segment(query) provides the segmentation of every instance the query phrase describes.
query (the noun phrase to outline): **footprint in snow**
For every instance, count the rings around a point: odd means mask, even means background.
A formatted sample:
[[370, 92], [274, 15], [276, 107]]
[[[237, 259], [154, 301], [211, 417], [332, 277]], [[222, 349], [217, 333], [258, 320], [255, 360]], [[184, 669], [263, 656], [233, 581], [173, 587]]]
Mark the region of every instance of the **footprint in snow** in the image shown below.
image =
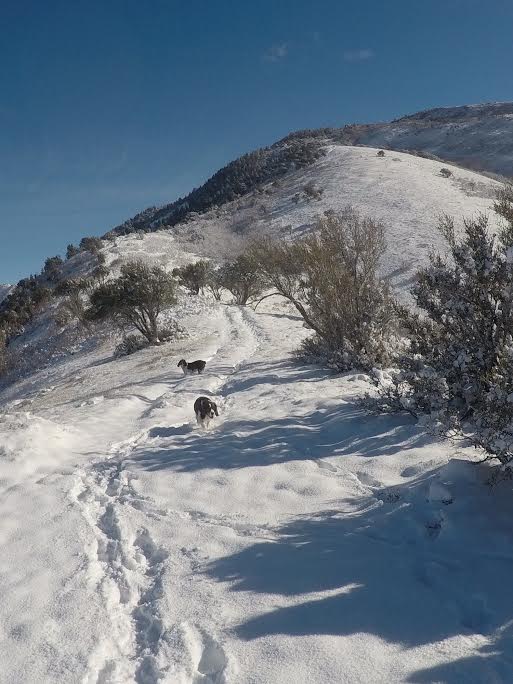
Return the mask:
[[359, 471], [355, 473], [355, 477], [359, 480], [360, 483], [366, 486], [373, 488], [382, 486], [382, 483], [376, 479], [366, 472]]

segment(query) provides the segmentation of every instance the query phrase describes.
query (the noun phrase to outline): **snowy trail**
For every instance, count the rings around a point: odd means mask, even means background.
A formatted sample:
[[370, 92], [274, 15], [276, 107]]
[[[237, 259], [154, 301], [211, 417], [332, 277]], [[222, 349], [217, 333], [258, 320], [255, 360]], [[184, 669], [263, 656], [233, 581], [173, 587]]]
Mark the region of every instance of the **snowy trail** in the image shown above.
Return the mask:
[[[114, 448], [107, 457], [78, 472], [71, 497], [81, 509], [94, 534], [95, 542], [90, 549], [88, 574], [92, 582], [97, 584], [105, 601], [109, 622], [108, 632], [90, 660], [86, 682], [122, 682], [133, 681], [144, 684], [151, 684], [162, 680], [169, 669], [169, 659], [165, 657], [166, 643], [175, 636], [167, 633], [159, 604], [162, 594], [162, 580], [169, 554], [164, 547], [157, 544], [146, 527], [133, 525], [132, 517], [146, 517], [158, 521], [168, 513], [153, 505], [150, 498], [138, 494], [132, 483], [134, 476], [126, 465], [130, 455], [157, 428], [150, 428], [136, 434]], [[209, 376], [180, 378], [154, 399], [143, 415], [146, 420], [153, 420], [155, 412], [169, 408], [169, 398], [180, 402], [188, 417], [187, 424], [180, 419], [167, 427], [168, 432], [186, 426], [187, 430], [192, 429], [191, 407], [196, 396], [201, 393], [222, 397], [223, 388], [231, 374], [254, 353], [258, 345], [254, 327], [244, 310], [222, 308], [226, 327], [224, 339], [209, 363]], [[196, 638], [194, 650], [201, 650], [196, 672], [206, 677], [225, 670], [228, 662], [221, 649], [211, 637], [189, 637], [189, 641]]]
[[[258, 311], [209, 304], [190, 319], [191, 337], [171, 347], [148, 350], [119, 361], [103, 357], [78, 372], [71, 361], [65, 375], [51, 378], [52, 391], [33, 393], [29, 414], [15, 409], [0, 422], [2, 442], [0, 514], [9, 521], [0, 532], [0, 543], [10, 552], [0, 559], [0, 588], [4, 597], [0, 650], [6, 654], [0, 682], [116, 684], [269, 684], [346, 682], [510, 682], [513, 671], [510, 603], [505, 598], [513, 565], [510, 489], [490, 490], [482, 484], [487, 471], [468, 464], [461, 455], [427, 437], [407, 417], [366, 417], [353, 401], [367, 386], [364, 374], [334, 375], [327, 370], [295, 364], [289, 356], [306, 332], [293, 312], [278, 302], [268, 301]], [[220, 408], [220, 418], [205, 433], [196, 427], [191, 404], [200, 393], [214, 397]], [[204, 375], [183, 377], [175, 365], [180, 357], [209, 359]], [[83, 382], [71, 384], [79, 372]]]

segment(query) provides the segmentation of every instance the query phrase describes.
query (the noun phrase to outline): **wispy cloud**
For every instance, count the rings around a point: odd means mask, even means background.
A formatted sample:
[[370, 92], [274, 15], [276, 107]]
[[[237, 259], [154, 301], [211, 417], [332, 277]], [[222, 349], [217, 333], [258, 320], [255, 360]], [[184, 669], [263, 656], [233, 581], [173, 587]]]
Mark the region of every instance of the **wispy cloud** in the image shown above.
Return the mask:
[[359, 62], [369, 60], [375, 57], [375, 52], [371, 49], [360, 49], [356, 50], [352, 50], [344, 52], [344, 60], [347, 62]]
[[276, 62], [283, 59], [287, 56], [289, 51], [289, 47], [287, 43], [280, 43], [272, 46], [265, 51], [262, 56], [262, 60], [269, 62]]

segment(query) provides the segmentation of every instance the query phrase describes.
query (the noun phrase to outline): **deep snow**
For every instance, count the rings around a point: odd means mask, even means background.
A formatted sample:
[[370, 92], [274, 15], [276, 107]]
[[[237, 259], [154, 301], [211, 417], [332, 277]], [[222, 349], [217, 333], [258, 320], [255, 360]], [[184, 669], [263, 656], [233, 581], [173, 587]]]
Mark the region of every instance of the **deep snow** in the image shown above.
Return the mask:
[[[289, 353], [306, 333], [293, 313], [272, 299], [260, 312], [203, 302], [188, 320], [191, 339], [114, 361], [107, 350], [83, 359], [79, 373], [74, 360], [54, 368], [49, 391], [37, 390], [23, 404], [7, 403], [0, 427], [3, 450], [0, 464], [2, 516], [0, 582], [2, 593], [2, 682], [252, 682], [508, 682], [513, 676], [511, 641], [511, 489], [507, 482], [491, 490], [485, 483], [490, 468], [468, 464], [468, 455], [433, 441], [407, 417], [367, 417], [353, 401], [368, 386], [362, 374], [335, 375], [324, 370], [292, 363]], [[191, 405], [200, 393], [215, 397], [222, 415], [209, 432], [196, 428]], [[175, 364], [180, 357], [209, 359], [206, 373], [185, 378]]]
[[[190, 337], [114, 361], [112, 338], [93, 339], [49, 358], [48, 366], [3, 389], [0, 395], [0, 592], [0, 681], [6, 683], [270, 684], [346, 682], [509, 682], [513, 680], [511, 484], [486, 485], [491, 467], [468, 462], [477, 455], [434, 440], [407, 416], [368, 416], [359, 409], [355, 399], [371, 386], [363, 373], [339, 374], [294, 362], [291, 353], [307, 333], [297, 316], [279, 299], [268, 299], [256, 311], [183, 295], [174, 313]], [[278, 231], [290, 222], [304, 231], [320, 209], [352, 203], [387, 220], [392, 243], [386, 269], [393, 271], [401, 256], [420, 264], [433, 240], [432, 217], [422, 212], [432, 206], [461, 215], [489, 207], [490, 197], [466, 194], [458, 180], [437, 179], [437, 165], [419, 158], [378, 159], [363, 148], [342, 148], [317, 167], [326, 189], [321, 203], [295, 204], [289, 199], [309, 178], [307, 171], [290, 178], [271, 199], [267, 221]], [[114, 268], [135, 255], [173, 267], [190, 258], [168, 232], [120, 239], [106, 247], [107, 262]], [[201, 393], [215, 398], [221, 414], [207, 433], [196, 427], [192, 404]], [[185, 377], [176, 365], [180, 358], [208, 360], [205, 375]], [[48, 318], [31, 331], [39, 345], [56, 345]], [[485, 179], [480, 191], [486, 195], [494, 183]], [[206, 217], [194, 225], [199, 229], [215, 219]], [[397, 190], [409, 178], [408, 195]]]

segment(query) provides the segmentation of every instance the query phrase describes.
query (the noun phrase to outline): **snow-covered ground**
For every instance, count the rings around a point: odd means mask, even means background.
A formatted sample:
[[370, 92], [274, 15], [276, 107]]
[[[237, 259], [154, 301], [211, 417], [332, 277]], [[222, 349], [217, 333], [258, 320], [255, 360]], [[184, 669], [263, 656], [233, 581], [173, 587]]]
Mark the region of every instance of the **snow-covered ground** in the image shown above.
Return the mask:
[[[0, 682], [8, 684], [157, 684], [294, 684], [422, 682], [509, 682], [513, 680], [512, 503], [510, 482], [488, 487], [489, 466], [469, 463], [476, 453], [459, 451], [426, 435], [409, 417], [366, 416], [355, 400], [371, 386], [363, 373], [339, 374], [295, 362], [291, 354], [307, 333], [297, 316], [280, 300], [268, 299], [256, 311], [183, 295], [173, 314], [190, 334], [188, 338], [113, 360], [114, 339], [89, 334], [71, 347], [46, 312], [15, 344], [29, 358], [37, 345], [47, 364], [0, 391]], [[247, 197], [218, 213], [195, 219], [186, 229], [206, 238], [204, 252], [215, 245], [215, 229], [223, 242], [235, 221], [281, 233], [302, 233], [323, 210], [351, 205], [386, 221], [390, 241], [385, 268], [403, 289], [431, 247], [440, 246], [433, 226], [440, 212], [460, 217], [490, 208], [495, 182], [456, 168], [452, 179], [440, 178], [438, 163], [398, 153], [376, 158], [376, 150], [334, 147], [315, 167], [291, 175], [260, 200], [267, 205], [256, 224], [249, 220], [260, 206]], [[121, 238], [105, 246], [107, 264], [114, 270], [127, 259], [140, 258], [172, 268], [192, 259], [169, 231]], [[216, 399], [221, 415], [207, 433], [196, 426], [192, 402], [202, 394]], [[176, 364], [180, 358], [208, 360], [204, 375], [184, 377]], [[324, 189], [321, 202], [291, 199], [311, 179]], [[87, 270], [83, 255], [67, 263], [69, 273]]]
[[443, 159], [459, 162], [471, 168], [478, 168], [512, 177], [513, 171], [513, 148], [511, 143], [513, 131], [513, 102], [503, 102], [432, 109], [398, 119], [389, 123], [363, 126], [361, 132], [357, 137], [358, 143], [373, 146], [389, 146], [394, 149], [424, 151], [438, 156]]
[[[384, 271], [391, 276], [395, 286], [402, 290], [408, 287], [417, 269], [425, 263], [431, 250], [443, 249], [443, 242], [436, 229], [439, 218], [445, 214], [453, 216], [460, 227], [463, 219], [485, 212], [489, 217], [491, 230], [497, 229], [497, 217], [491, 208], [500, 183], [480, 174], [450, 165], [395, 151], [387, 151], [384, 157], [377, 157], [377, 149], [334, 145], [328, 148], [327, 155], [311, 166], [289, 174], [276, 185], [269, 185], [263, 194], [253, 193], [220, 209], [199, 216], [179, 232], [192, 235], [193, 249], [200, 249], [204, 238], [203, 253], [218, 255], [235, 233], [250, 237], [263, 232], [272, 232], [287, 236], [300, 234], [310, 228], [317, 218], [329, 209], [340, 210], [350, 204], [364, 215], [383, 221], [386, 227], [388, 249], [384, 259]], [[303, 190], [309, 182], [323, 191], [320, 200], [307, 199]], [[453, 174], [449, 179], [439, 175], [442, 167], [449, 168]]]
[[[12, 683], [123, 682], [184, 684], [374, 682], [508, 682], [513, 678], [511, 570], [512, 566], [511, 487], [506, 483], [493, 489], [484, 484], [490, 469], [469, 464], [466, 455], [429, 438], [406, 417], [372, 417], [362, 414], [353, 399], [369, 386], [362, 374], [333, 375], [325, 370], [293, 363], [290, 353], [306, 333], [299, 320], [285, 305], [271, 299], [258, 312], [191, 298], [190, 312], [183, 318], [191, 338], [114, 361], [108, 348], [68, 359], [4, 391], [1, 424], [0, 494], [1, 682]], [[205, 394], [216, 399], [221, 415], [208, 433], [196, 428], [192, 407], [195, 397]], [[205, 375], [183, 377], [176, 364], [180, 357], [208, 359]]]

